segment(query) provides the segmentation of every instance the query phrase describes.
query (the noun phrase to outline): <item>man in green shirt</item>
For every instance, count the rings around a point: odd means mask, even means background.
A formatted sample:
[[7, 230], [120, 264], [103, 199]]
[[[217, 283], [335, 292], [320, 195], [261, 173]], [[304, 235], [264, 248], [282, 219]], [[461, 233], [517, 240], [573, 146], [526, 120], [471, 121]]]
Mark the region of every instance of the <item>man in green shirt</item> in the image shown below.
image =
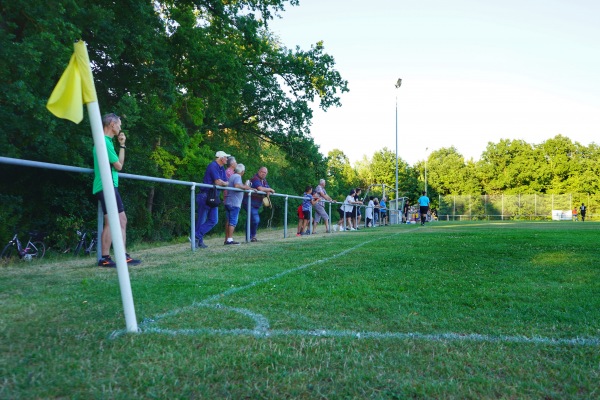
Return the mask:
[[[125, 135], [121, 130], [121, 121], [120, 117], [113, 113], [103, 115], [102, 121], [109, 161], [111, 165], [111, 172], [114, 185], [114, 192], [116, 199], [124, 245], [126, 244], [126, 231], [127, 219], [121, 197], [118, 190], [118, 171], [122, 170], [125, 161], [126, 139]], [[103, 267], [116, 267], [116, 263], [110, 258], [110, 248], [112, 243], [112, 239], [108, 222], [108, 218], [97, 157], [95, 146], [93, 150], [94, 164], [94, 172], [93, 193], [101, 203], [104, 214], [104, 228], [101, 237], [102, 257], [97, 264]], [[132, 265], [139, 264], [141, 260], [136, 260], [132, 258], [126, 252], [126, 259], [128, 264]], [[119, 151], [117, 156], [113, 142], [115, 135], [119, 143]]]

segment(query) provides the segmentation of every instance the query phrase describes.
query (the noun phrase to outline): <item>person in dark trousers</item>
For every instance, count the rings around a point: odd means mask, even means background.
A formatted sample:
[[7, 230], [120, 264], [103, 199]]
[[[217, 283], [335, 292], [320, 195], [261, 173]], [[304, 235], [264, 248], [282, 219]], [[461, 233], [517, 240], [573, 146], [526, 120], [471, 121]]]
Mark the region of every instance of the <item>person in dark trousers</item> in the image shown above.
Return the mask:
[[585, 220], [586, 212], [586, 207], [583, 202], [580, 208], [580, 213], [582, 222], [586, 221]]
[[359, 227], [361, 220], [361, 216], [362, 216], [360, 208], [360, 205], [363, 205], [363, 201], [359, 198], [362, 192], [362, 188], [356, 188], [354, 197], [355, 201], [353, 211], [354, 215], [353, 218], [354, 228], [359, 231]]
[[421, 222], [421, 226], [424, 226], [426, 221], [428, 210], [429, 210], [430, 200], [426, 195], [426, 191], [422, 191], [422, 195], [418, 200], [418, 201], [420, 208]]
[[[209, 189], [202, 187], [196, 197], [196, 202], [197, 214], [195, 226], [195, 239], [197, 248], [205, 248], [209, 247], [203, 241], [204, 237], [218, 222], [218, 207], [211, 207], [206, 204]], [[224, 167], [227, 162], [227, 158], [231, 156], [223, 151], [219, 151], [215, 153], [215, 158], [206, 168], [202, 183], [212, 185], [224, 187], [228, 187], [228, 181]]]
[[[251, 194], [251, 215], [248, 217], [251, 219], [250, 232], [250, 237], [246, 237], [247, 241], [254, 242], [259, 242], [256, 236], [258, 227], [260, 222], [260, 217], [259, 212], [263, 204], [263, 199], [264, 195], [258, 194]], [[269, 195], [275, 193], [275, 190], [270, 187], [266, 179], [268, 172], [268, 167], [262, 166], [250, 181], [250, 186], [258, 191], [266, 193]]]

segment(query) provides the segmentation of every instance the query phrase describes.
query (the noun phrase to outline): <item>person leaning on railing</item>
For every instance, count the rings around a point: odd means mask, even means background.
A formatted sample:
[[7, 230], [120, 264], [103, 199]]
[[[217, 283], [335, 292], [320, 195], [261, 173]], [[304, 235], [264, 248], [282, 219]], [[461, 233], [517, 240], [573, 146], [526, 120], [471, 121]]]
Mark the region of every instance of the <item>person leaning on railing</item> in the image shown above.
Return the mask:
[[355, 197], [356, 191], [353, 189], [351, 189], [342, 206], [344, 213], [344, 217], [347, 221], [346, 230], [350, 230], [352, 231], [357, 230], [353, 226], [352, 221], [354, 213], [353, 212], [356, 203]]
[[[250, 229], [250, 238], [246, 238], [253, 242], [259, 242], [256, 236], [260, 218], [259, 213], [260, 209], [263, 205], [263, 198], [266, 196], [262, 194], [252, 194], [251, 199], [250, 216], [251, 220]], [[269, 185], [266, 179], [269, 170], [264, 166], [259, 168], [258, 172], [251, 178], [250, 186], [258, 191], [266, 193], [268, 196], [276, 192]], [[248, 209], [245, 206], [244, 209]]]
[[[240, 191], [230, 191], [224, 202], [226, 213], [226, 220], [227, 222], [225, 234], [225, 240], [224, 245], [239, 245], [240, 243], [233, 240], [233, 233], [237, 224], [240, 209], [245, 193]], [[242, 178], [245, 172], [245, 165], [240, 163], [236, 165], [233, 175], [230, 176], [228, 182], [228, 187], [246, 190], [251, 190], [251, 187], [243, 183]]]
[[[203, 187], [196, 196], [197, 212], [197, 217], [195, 227], [195, 233], [196, 247], [201, 248], [209, 247], [203, 241], [204, 236], [218, 223], [218, 207], [210, 207], [206, 202], [209, 189]], [[224, 167], [230, 155], [222, 151], [217, 151], [215, 155], [215, 160], [208, 164], [203, 179], [202, 183], [212, 185], [226, 187], [228, 184]]]
[[325, 210], [324, 206], [323, 201], [332, 201], [331, 197], [327, 193], [325, 189], [326, 182], [325, 179], [320, 179], [319, 183], [314, 190], [315, 195], [321, 200], [315, 204], [314, 210], [315, 212], [315, 217], [313, 223], [313, 233], [316, 233], [316, 228], [321, 219], [323, 219], [325, 225], [326, 233], [329, 233], [331, 228], [330, 227], [329, 216]]

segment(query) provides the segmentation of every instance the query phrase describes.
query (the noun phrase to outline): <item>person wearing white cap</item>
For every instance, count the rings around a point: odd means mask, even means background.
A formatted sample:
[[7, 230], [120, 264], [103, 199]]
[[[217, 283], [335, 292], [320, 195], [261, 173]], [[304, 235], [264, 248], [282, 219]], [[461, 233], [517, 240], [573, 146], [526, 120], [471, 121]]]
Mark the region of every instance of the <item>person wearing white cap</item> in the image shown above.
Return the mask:
[[[199, 249], [209, 247], [203, 241], [204, 236], [218, 223], [218, 207], [209, 207], [206, 203], [209, 188], [201, 188], [196, 197], [197, 215], [195, 227], [196, 245]], [[207, 166], [202, 183], [210, 185], [216, 185], [226, 187], [228, 183], [226, 176], [224, 167], [230, 155], [222, 151], [218, 151], [215, 155], [215, 159]]]

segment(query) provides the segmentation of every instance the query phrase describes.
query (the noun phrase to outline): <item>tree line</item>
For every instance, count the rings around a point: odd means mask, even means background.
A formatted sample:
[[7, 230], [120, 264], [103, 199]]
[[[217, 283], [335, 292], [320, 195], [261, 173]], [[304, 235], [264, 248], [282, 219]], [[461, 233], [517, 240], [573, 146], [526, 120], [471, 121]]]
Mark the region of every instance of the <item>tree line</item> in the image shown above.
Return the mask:
[[[245, 164], [249, 175], [265, 164], [269, 169], [268, 181], [280, 193], [301, 194], [306, 186], [326, 177], [331, 197], [342, 200], [350, 188], [379, 183], [395, 186], [395, 154], [386, 148], [352, 166], [341, 148], [323, 155], [309, 134], [314, 104], [324, 110], [341, 105], [339, 96], [348, 90], [348, 84], [336, 69], [334, 57], [327, 53], [323, 42], [317, 42], [308, 49], [286, 47], [269, 29], [269, 21], [284, 16], [285, 7], [298, 6], [298, 0], [180, 0], [158, 1], [126, 0], [58, 0], [52, 3], [0, 0], [0, 115], [0, 156], [91, 168], [92, 164], [92, 139], [87, 118], [79, 125], [53, 117], [44, 105], [68, 62], [76, 39], [86, 41], [102, 113], [114, 112], [122, 117], [128, 147], [125, 173], [199, 182], [217, 150], [227, 151]], [[508, 140], [489, 145], [479, 162], [467, 161], [453, 148], [432, 151], [427, 161], [429, 195], [465, 193], [595, 191], [598, 185], [597, 145], [581, 146], [560, 135], [538, 146]], [[95, 225], [96, 204], [91, 193], [92, 176], [0, 165], [0, 240], [6, 241], [15, 228], [44, 230], [58, 246], [71, 240], [76, 228]], [[125, 180], [121, 184], [129, 219], [128, 237], [132, 240], [167, 240], [189, 234], [189, 188]], [[414, 200], [424, 185], [424, 161], [413, 166], [398, 160], [399, 193]], [[280, 223], [284, 216], [276, 212], [273, 223]]]
[[[439, 196], [460, 195], [533, 194], [600, 193], [600, 148], [595, 142], [586, 146], [574, 141], [563, 135], [559, 134], [539, 144], [533, 144], [520, 140], [503, 139], [496, 143], [490, 142], [477, 161], [465, 159], [455, 147], [443, 148], [431, 152], [426, 159], [409, 166], [400, 159], [398, 164], [399, 174], [399, 191], [401, 196], [407, 197], [414, 203], [425, 186], [425, 169], [427, 169], [427, 193], [434, 201]], [[393, 187], [395, 183], [395, 156], [393, 152], [385, 148], [375, 153], [371, 158], [364, 157], [354, 168], [355, 179], [363, 185], [367, 182], [375, 182], [384, 183]], [[329, 164], [333, 164], [330, 156], [339, 157], [339, 153], [335, 151], [330, 154]]]

